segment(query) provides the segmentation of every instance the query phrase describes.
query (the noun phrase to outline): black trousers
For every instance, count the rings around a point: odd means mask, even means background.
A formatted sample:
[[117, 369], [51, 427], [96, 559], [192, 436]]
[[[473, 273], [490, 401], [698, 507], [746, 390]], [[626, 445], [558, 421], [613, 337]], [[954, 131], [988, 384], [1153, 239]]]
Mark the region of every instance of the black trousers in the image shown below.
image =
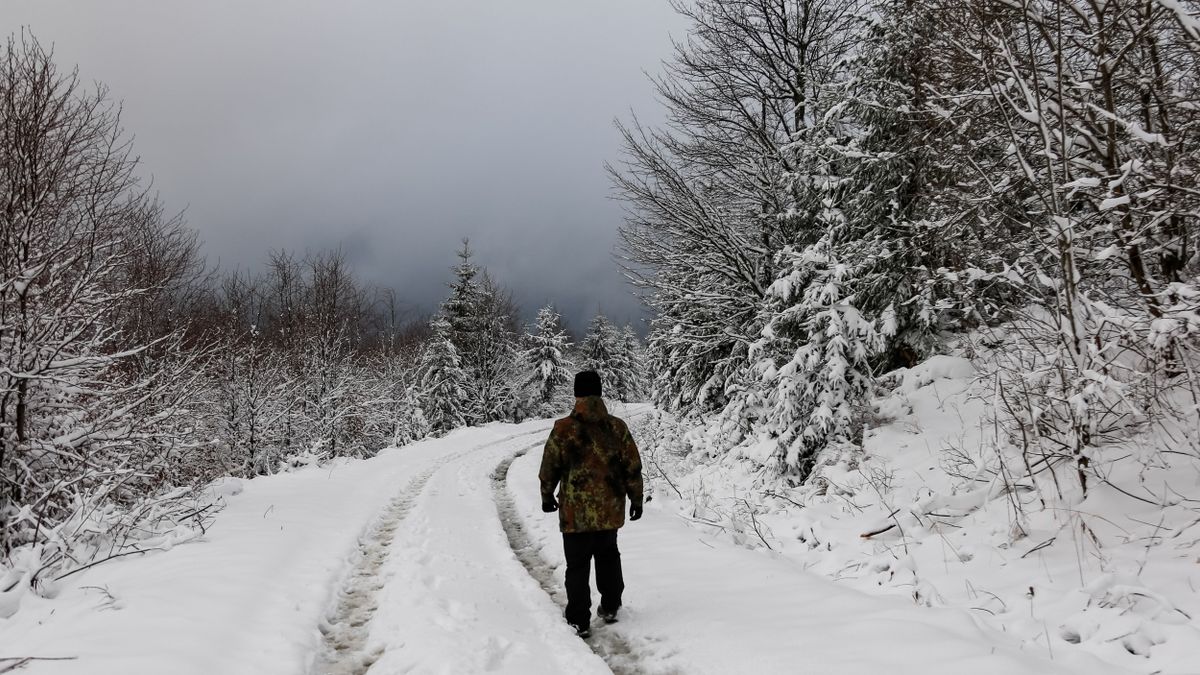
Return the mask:
[[595, 558], [596, 572], [596, 584], [601, 596], [601, 608], [615, 612], [621, 605], [621, 598], [624, 587], [619, 549], [617, 543], [617, 530], [600, 531], [576, 533], [563, 533], [564, 550], [567, 564], [566, 575], [566, 588], [568, 600], [565, 617], [568, 622], [577, 626], [590, 624], [591, 614], [591, 598], [589, 582], [591, 560]]

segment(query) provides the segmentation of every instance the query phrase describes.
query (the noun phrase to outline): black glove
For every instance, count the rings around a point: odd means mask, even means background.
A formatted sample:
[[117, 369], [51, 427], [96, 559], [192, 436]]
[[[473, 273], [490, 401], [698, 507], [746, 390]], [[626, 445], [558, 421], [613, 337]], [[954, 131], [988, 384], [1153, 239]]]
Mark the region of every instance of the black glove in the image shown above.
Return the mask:
[[631, 521], [639, 520], [642, 516], [643, 512], [643, 508], [642, 504], [630, 504], [630, 510], [629, 515]]
[[556, 500], [552, 496], [548, 499], [543, 501], [542, 506], [543, 512], [548, 513], [552, 512], [557, 511], [558, 507]]

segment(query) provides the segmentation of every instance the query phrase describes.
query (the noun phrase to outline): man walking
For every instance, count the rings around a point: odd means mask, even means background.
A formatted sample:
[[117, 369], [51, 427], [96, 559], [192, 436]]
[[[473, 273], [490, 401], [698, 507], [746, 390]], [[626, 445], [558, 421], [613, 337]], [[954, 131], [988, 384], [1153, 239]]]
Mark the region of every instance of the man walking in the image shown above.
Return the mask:
[[643, 509], [643, 484], [638, 449], [624, 421], [609, 414], [603, 402], [600, 375], [593, 371], [577, 373], [574, 384], [575, 408], [569, 416], [557, 421], [546, 444], [539, 473], [543, 512], [558, 511], [567, 564], [566, 585], [568, 600], [565, 617], [580, 637], [590, 637], [591, 603], [589, 581], [591, 560], [595, 558], [597, 587], [602, 598], [597, 614], [607, 623], [615, 623], [624, 587], [616, 532], [625, 522], [624, 503], [629, 497], [629, 520], [639, 520]]

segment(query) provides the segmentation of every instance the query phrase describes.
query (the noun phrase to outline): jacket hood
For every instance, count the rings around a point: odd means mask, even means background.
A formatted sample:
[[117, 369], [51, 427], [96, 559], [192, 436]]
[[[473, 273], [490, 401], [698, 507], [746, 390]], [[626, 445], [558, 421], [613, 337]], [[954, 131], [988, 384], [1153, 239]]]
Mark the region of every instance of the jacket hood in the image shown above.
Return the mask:
[[580, 397], [576, 399], [573, 415], [587, 422], [593, 422], [601, 420], [607, 416], [608, 412], [601, 396], [589, 396], [585, 397]]

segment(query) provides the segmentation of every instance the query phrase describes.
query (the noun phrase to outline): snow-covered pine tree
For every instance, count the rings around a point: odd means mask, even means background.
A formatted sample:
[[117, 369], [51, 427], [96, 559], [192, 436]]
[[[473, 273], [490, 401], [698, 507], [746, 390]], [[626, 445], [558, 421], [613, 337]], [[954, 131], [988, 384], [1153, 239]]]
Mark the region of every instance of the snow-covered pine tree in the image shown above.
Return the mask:
[[648, 381], [645, 348], [632, 325], [626, 325], [621, 332], [623, 351], [623, 360], [627, 369], [626, 382], [627, 380], [626, 402], [643, 401], [648, 395]]
[[604, 315], [598, 313], [589, 324], [586, 334], [580, 343], [581, 370], [592, 370], [601, 374], [602, 382], [606, 395], [612, 396], [610, 389], [613, 383], [610, 375], [605, 375], [608, 367], [615, 357], [615, 352], [618, 347], [615, 337], [615, 329]]
[[442, 305], [442, 316], [450, 324], [452, 340], [459, 351], [469, 350], [478, 339], [478, 333], [482, 330], [481, 317], [484, 294], [479, 280], [480, 268], [471, 260], [474, 254], [469, 245], [469, 240], [464, 239], [462, 248], [457, 254], [460, 262], [453, 268], [454, 280], [450, 285], [450, 294]]
[[[454, 279], [450, 285], [450, 294], [442, 305], [440, 318], [450, 326], [447, 336], [454, 348], [463, 376], [463, 385], [475, 379], [476, 358], [484, 338], [482, 334], [484, 329], [483, 312], [484, 295], [479, 279], [480, 269], [472, 260], [473, 254], [468, 240], [464, 238], [462, 248], [457, 254], [459, 262], [453, 269]], [[469, 393], [464, 385], [460, 411], [465, 426], [485, 422], [482, 407], [473, 392]], [[440, 429], [431, 416], [430, 421], [436, 431]]]
[[602, 314], [598, 314], [589, 325], [588, 332], [580, 344], [582, 368], [588, 370], [594, 370], [601, 375], [605, 396], [614, 400], [625, 401], [633, 400], [637, 392], [639, 375], [634, 371], [634, 361], [635, 355], [630, 349], [623, 331]]
[[[786, 258], [793, 258], [804, 246], [819, 246], [813, 257], [851, 265], [855, 278], [852, 283], [857, 309], [870, 319], [879, 318], [884, 311], [895, 313], [896, 332], [888, 337], [888, 363], [880, 365], [910, 366], [932, 351], [937, 334], [948, 326], [961, 293], [947, 280], [970, 252], [962, 249], [969, 230], [956, 224], [960, 204], [955, 186], [962, 181], [962, 148], [953, 149], [954, 123], [934, 99], [956, 70], [945, 50], [939, 50], [937, 17], [912, 0], [875, 0], [862, 29], [859, 49], [847, 65], [847, 79], [828, 88], [839, 102], [835, 112], [821, 119], [789, 148], [802, 170], [788, 178], [795, 180], [795, 189], [810, 194], [815, 205], [813, 228], [796, 239]], [[781, 278], [795, 275], [794, 266], [786, 263], [780, 267]]]
[[780, 254], [780, 263], [791, 271], [768, 289], [771, 302], [767, 309], [771, 317], [754, 352], [764, 355], [757, 368], [763, 391], [761, 428], [777, 440], [776, 469], [802, 480], [812, 471], [817, 453], [833, 443], [861, 443], [861, 416], [856, 414], [863, 404], [873, 382], [872, 361], [882, 352], [886, 339], [894, 329], [891, 312], [885, 310], [881, 326], [862, 315], [850, 284], [859, 278], [856, 267], [873, 265], [871, 260], [846, 265], [831, 256], [827, 244], [820, 242], [800, 250], [785, 248]]
[[925, 100], [935, 66], [928, 47], [932, 27], [910, 2], [882, 1], [864, 26], [846, 25], [844, 31], [861, 37], [855, 57], [847, 61], [847, 80], [829, 83], [822, 93], [838, 102], [826, 113], [798, 130], [784, 152], [789, 161], [784, 177], [805, 214], [774, 261], [778, 276], [769, 288], [761, 307], [762, 338], [752, 348], [759, 362], [733, 390], [725, 416], [753, 416], [758, 432], [777, 439], [776, 469], [802, 481], [811, 471], [818, 453], [828, 445], [858, 441], [856, 410], [863, 405], [877, 366], [911, 365], [932, 347], [934, 334], [942, 327], [943, 296], [938, 296], [933, 270], [945, 267], [950, 243], [938, 199], [952, 180], [935, 144], [946, 132], [944, 120], [930, 110]]
[[518, 309], [509, 292], [496, 284], [485, 271], [481, 285], [482, 297], [479, 309], [480, 331], [473, 350], [464, 354], [463, 358], [472, 380], [473, 391], [469, 392], [482, 423], [497, 421], [519, 421], [521, 404], [518, 335], [515, 320]]
[[[414, 378], [405, 377], [406, 380], [413, 379], [413, 384], [408, 386], [402, 400], [401, 413], [394, 422], [394, 429], [392, 440], [393, 446], [400, 446], [423, 439], [431, 434], [432, 428], [424, 411], [424, 404]], [[412, 374], [416, 374], [415, 369]]]
[[561, 401], [572, 380], [572, 374], [567, 355], [572, 346], [568, 335], [563, 328], [560, 315], [552, 305], [548, 305], [539, 310], [531, 331], [526, 334], [524, 339], [526, 347], [521, 356], [527, 404], [530, 415], [549, 416], [559, 411], [562, 407]]
[[450, 338], [457, 351], [463, 371], [469, 383], [463, 414], [467, 425], [514, 419], [519, 405], [519, 393], [514, 382], [517, 365], [517, 330], [514, 323], [517, 309], [509, 293], [495, 283], [481, 268], [471, 261], [473, 254], [465, 239], [458, 255], [461, 261], [454, 269], [455, 278], [450, 287], [452, 291], [442, 307], [442, 315], [451, 327]]
[[687, 40], [678, 42], [675, 55], [657, 86], [669, 117], [669, 129], [623, 128], [626, 159], [610, 172], [631, 213], [621, 234], [628, 272], [655, 313], [647, 339], [649, 363], [655, 374], [654, 399], [663, 408], [689, 415], [715, 413], [725, 407], [750, 370], [749, 346], [759, 339], [763, 327], [761, 309], [773, 279], [776, 254], [809, 227], [815, 209], [811, 195], [795, 189], [796, 181], [786, 179], [804, 172], [787, 148], [807, 138], [809, 128], [837, 103], [826, 96], [828, 84], [841, 75], [840, 61], [855, 47], [857, 36], [847, 29], [861, 13], [860, 0], [785, 0], [777, 2], [703, 0], [675, 5], [692, 23]]
[[458, 353], [452, 341], [453, 328], [446, 318], [437, 315], [430, 324], [432, 334], [427, 341], [422, 353], [419, 367], [422, 410], [423, 416], [433, 434], [442, 435], [456, 428], [466, 425], [464, 410], [467, 400], [466, 387], [469, 381], [462, 368]]
[[[875, 367], [912, 364], [931, 350], [937, 333], [969, 313], [954, 282], [973, 255], [1000, 269], [1005, 257], [983, 241], [1001, 228], [977, 228], [959, 187], [970, 170], [969, 146], [959, 132], [968, 121], [954, 115], [956, 99], [943, 92], [969, 80], [938, 16], [917, 0], [758, 3], [701, 1], [680, 10], [694, 21], [693, 31], [660, 89], [671, 113], [672, 133], [626, 130], [629, 169], [616, 180], [636, 210], [622, 236], [635, 274], [657, 312], [648, 339], [658, 404], [688, 414], [723, 411], [785, 436], [804, 412], [787, 419], [790, 393], [818, 374], [796, 367], [777, 372], [811, 344], [808, 330], [850, 331], [844, 339], [860, 341], [864, 358], [844, 358], [846, 387], [830, 384], [830, 396], [847, 398], [806, 434], [810, 448], [846, 434], [830, 432], [844, 410], [855, 407]], [[764, 383], [749, 358], [750, 345], [773, 373]], [[779, 464], [802, 475], [805, 460], [794, 457]], [[815, 297], [793, 283], [799, 277], [816, 286]], [[776, 415], [761, 416], [758, 407], [769, 401]], [[872, 333], [866, 326], [886, 324], [891, 330]]]

